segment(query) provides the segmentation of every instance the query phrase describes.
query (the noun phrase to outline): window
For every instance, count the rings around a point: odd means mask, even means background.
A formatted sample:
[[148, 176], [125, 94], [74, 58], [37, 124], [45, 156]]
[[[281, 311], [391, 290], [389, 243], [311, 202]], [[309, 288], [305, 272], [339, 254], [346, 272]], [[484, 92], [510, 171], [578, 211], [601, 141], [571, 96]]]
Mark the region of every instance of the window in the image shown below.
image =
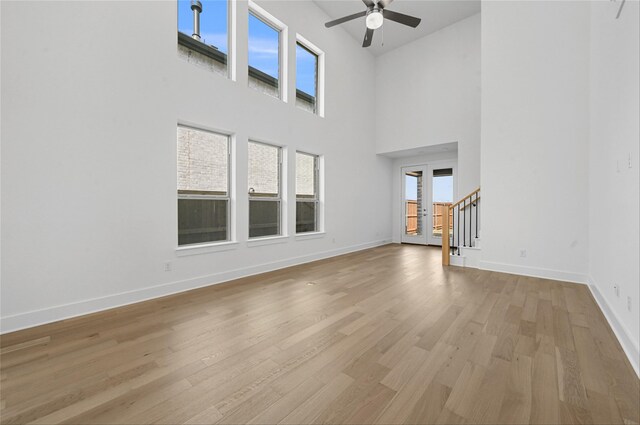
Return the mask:
[[228, 61], [228, 0], [202, 0], [198, 3], [190, 0], [178, 0], [178, 32], [179, 54], [182, 58], [201, 67], [227, 75], [228, 71], [227, 65]]
[[229, 147], [230, 141], [228, 136], [187, 127], [179, 126], [177, 139], [178, 159], [178, 245], [197, 244], [229, 240], [229, 199]]
[[319, 207], [319, 157], [314, 155], [298, 152], [296, 152], [296, 233], [314, 232], [319, 231], [318, 225]]
[[248, 181], [249, 203], [249, 238], [281, 235], [281, 230], [281, 147], [250, 141], [248, 147]]
[[317, 112], [318, 73], [318, 56], [299, 42], [296, 45], [296, 106], [313, 113]]
[[248, 37], [248, 79], [250, 87], [269, 95], [286, 100], [286, 91], [284, 82], [286, 81], [286, 50], [281, 47], [282, 43], [286, 40], [286, 27], [262, 9], [250, 1], [249, 6]]

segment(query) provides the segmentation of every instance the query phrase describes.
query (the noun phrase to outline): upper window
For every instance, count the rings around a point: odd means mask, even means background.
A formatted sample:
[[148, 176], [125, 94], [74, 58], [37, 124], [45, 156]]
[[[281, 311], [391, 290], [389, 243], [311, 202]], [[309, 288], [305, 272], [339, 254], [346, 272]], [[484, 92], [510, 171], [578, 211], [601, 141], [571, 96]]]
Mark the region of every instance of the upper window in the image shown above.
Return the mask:
[[188, 61], [220, 73], [227, 74], [228, 52], [228, 0], [202, 0], [198, 1], [184, 0], [178, 0], [178, 38], [180, 55]]
[[283, 97], [283, 64], [281, 43], [284, 38], [282, 34], [284, 26], [274, 18], [269, 19], [266, 12], [254, 4], [250, 3], [248, 30], [248, 64], [249, 86], [269, 95], [279, 98]]
[[296, 44], [296, 105], [304, 109], [313, 113], [317, 112], [318, 75], [318, 56], [299, 42]]
[[276, 146], [250, 141], [248, 145], [248, 183], [249, 205], [249, 238], [281, 235], [281, 168], [282, 148]]
[[319, 227], [318, 223], [319, 217], [319, 156], [298, 152], [296, 153], [296, 233], [314, 232], [319, 231]]
[[229, 240], [229, 136], [187, 127], [179, 126], [177, 131], [178, 171], [178, 245], [186, 245]]

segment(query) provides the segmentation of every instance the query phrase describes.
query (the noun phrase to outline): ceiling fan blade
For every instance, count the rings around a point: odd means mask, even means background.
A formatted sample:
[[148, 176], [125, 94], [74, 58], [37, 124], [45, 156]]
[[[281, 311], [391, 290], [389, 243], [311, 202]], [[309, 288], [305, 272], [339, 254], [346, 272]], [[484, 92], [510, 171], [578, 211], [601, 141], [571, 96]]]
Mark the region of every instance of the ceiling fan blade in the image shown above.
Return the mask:
[[420, 24], [421, 20], [422, 19], [400, 13], [385, 9], [384, 8], [383, 13], [384, 18], [393, 21], [415, 28]]
[[366, 16], [367, 12], [368, 11], [363, 11], [357, 13], [340, 18], [329, 22], [325, 23], [325, 27], [329, 28], [336, 25], [355, 19]]
[[384, 9], [385, 8], [389, 6], [393, 1], [394, 0], [378, 0], [378, 6]]
[[367, 28], [364, 39], [362, 47], [367, 47], [371, 46], [372, 41], [373, 37], [374, 30], [372, 29]]
[[371, 8], [375, 6], [374, 2], [371, 0], [362, 0], [365, 5], [369, 8]]

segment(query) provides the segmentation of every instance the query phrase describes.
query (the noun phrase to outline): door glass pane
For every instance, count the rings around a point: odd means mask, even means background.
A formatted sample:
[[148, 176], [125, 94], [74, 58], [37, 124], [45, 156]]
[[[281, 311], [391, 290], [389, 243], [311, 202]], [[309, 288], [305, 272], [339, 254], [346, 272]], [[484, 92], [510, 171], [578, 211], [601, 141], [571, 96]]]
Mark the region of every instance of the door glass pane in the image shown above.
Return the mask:
[[[433, 213], [432, 228], [431, 230], [434, 237], [442, 237], [443, 215], [447, 207], [453, 203], [453, 171], [450, 167], [446, 169], [438, 169], [433, 171], [432, 188], [433, 203], [432, 208]], [[452, 223], [452, 212], [450, 211], [449, 223]], [[452, 227], [450, 225], [450, 235], [452, 231]]]
[[422, 171], [417, 170], [405, 172], [404, 176], [405, 180], [404, 206], [405, 216], [405, 234], [411, 236], [423, 235], [423, 217], [422, 213], [423, 209], [423, 203], [422, 186], [423, 175]]
[[227, 218], [228, 204], [228, 200], [198, 199], [178, 199], [178, 241], [179, 245], [193, 244], [228, 240], [227, 230], [228, 224]]
[[249, 238], [279, 235], [280, 233], [280, 201], [254, 200], [249, 201]]

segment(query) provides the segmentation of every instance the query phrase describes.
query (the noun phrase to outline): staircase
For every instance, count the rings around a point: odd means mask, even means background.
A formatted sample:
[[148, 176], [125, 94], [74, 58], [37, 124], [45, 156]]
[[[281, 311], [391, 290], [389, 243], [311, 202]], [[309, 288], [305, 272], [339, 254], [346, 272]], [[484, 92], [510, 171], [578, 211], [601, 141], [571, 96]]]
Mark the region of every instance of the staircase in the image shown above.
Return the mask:
[[449, 238], [443, 238], [442, 251], [442, 263], [445, 267], [450, 265], [475, 268], [479, 267], [481, 253], [480, 222], [480, 187], [458, 201], [448, 207], [448, 214], [443, 214], [443, 235], [450, 234]]

